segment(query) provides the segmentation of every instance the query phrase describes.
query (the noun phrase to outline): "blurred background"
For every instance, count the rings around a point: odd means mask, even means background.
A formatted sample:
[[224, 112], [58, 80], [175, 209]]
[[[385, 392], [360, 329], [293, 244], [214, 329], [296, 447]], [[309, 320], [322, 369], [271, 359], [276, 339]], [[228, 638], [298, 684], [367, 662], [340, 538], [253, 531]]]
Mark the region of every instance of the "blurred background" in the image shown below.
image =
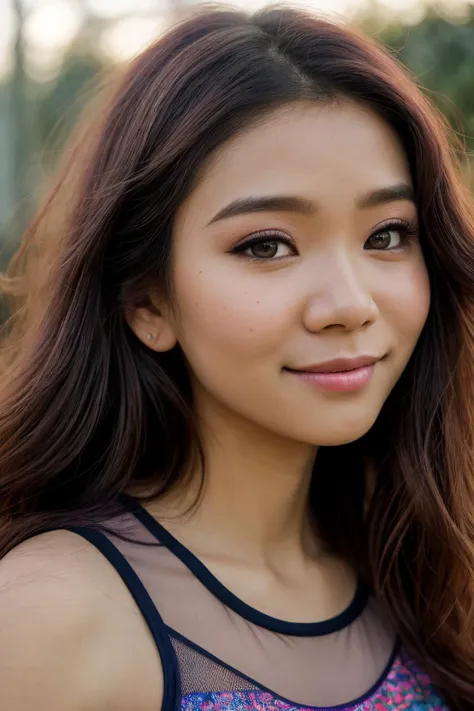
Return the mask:
[[[97, 79], [121, 63], [128, 61], [199, 0], [0, 0], [0, 271], [4, 267], [19, 240], [71, 128], [92, 92]], [[464, 137], [468, 151], [474, 151], [474, 0], [300, 0], [296, 4], [359, 26], [389, 46], [413, 72], [458, 132]], [[229, 4], [255, 10], [266, 3], [259, 0], [235, 0]]]

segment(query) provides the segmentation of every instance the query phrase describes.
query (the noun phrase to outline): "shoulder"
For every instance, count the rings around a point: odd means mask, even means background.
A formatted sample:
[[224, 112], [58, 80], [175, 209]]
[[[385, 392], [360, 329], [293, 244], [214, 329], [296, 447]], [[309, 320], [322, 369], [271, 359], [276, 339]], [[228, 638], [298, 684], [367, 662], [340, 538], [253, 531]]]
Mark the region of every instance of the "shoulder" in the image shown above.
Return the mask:
[[162, 682], [160, 662], [152, 639], [137, 607], [115, 570], [95, 548], [76, 534], [66, 531], [57, 531], [37, 536], [21, 544], [0, 561], [0, 708], [7, 708], [11, 711], [25, 711], [33, 708], [37, 711], [78, 711], [83, 709], [120, 711], [132, 708], [141, 711], [159, 708]]

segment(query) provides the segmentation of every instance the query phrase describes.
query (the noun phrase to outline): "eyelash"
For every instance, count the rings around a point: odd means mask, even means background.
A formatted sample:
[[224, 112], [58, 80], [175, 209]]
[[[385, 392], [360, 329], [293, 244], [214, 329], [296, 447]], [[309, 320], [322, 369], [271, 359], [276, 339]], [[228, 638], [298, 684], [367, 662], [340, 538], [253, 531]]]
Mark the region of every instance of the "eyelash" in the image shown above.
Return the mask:
[[276, 257], [266, 258], [256, 257], [245, 255], [245, 251], [255, 245], [269, 241], [275, 241], [288, 246], [294, 249], [294, 244], [290, 239], [283, 237], [281, 233], [273, 230], [266, 230], [255, 234], [247, 240], [233, 248], [231, 252], [252, 261], [257, 262], [264, 262], [277, 261]]
[[[288, 238], [283, 236], [280, 232], [273, 230], [264, 230], [253, 235], [249, 239], [233, 248], [231, 252], [252, 261], [261, 263], [264, 262], [278, 261], [287, 257], [274, 258], [256, 257], [245, 255], [245, 251], [255, 245], [268, 241], [275, 241], [288, 246], [294, 249], [294, 243]], [[373, 237], [381, 233], [389, 231], [399, 231], [401, 234], [401, 241], [405, 242], [411, 239], [418, 237], [419, 233], [417, 225], [404, 220], [393, 220], [381, 226], [367, 238], [366, 242]], [[401, 247], [389, 249], [373, 250], [383, 252], [397, 252]]]

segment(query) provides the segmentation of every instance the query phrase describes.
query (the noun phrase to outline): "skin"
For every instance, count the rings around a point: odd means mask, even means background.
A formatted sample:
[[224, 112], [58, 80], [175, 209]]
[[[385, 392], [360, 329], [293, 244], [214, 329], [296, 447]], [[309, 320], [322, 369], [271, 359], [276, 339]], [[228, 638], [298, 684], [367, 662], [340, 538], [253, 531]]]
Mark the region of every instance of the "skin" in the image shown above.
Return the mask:
[[[181, 515], [194, 497], [193, 486], [152, 504], [149, 509], [235, 593], [259, 610], [286, 620], [315, 621], [338, 614], [350, 601], [356, 584], [353, 572], [324, 549], [308, 512], [308, 487], [318, 447], [354, 441], [368, 431], [410, 358], [428, 314], [430, 296], [427, 272], [417, 237], [403, 238], [397, 227], [379, 234], [388, 221], [405, 221], [416, 228], [417, 206], [408, 199], [361, 206], [372, 191], [411, 182], [405, 154], [392, 130], [367, 109], [346, 101], [332, 105], [296, 104], [276, 111], [220, 148], [205, 167], [193, 192], [180, 208], [175, 222], [172, 264], [175, 296], [173, 305], [158, 291], [151, 293], [152, 307], [128, 313], [129, 326], [146, 345], [160, 353], [180, 344], [189, 365], [207, 461], [207, 483], [201, 503], [192, 516]], [[159, 658], [146, 627], [116, 573], [97, 551], [71, 533], [57, 532], [37, 537], [12, 551], [0, 565], [0, 706], [11, 710], [156, 709], [162, 689]], [[337, 357], [365, 354], [380, 357], [369, 385], [353, 393], [329, 393], [303, 382], [284, 368], [301, 368]], [[272, 195], [299, 197], [314, 207], [303, 212], [272, 209], [214, 220], [215, 216], [236, 199]], [[234, 251], [247, 237], [263, 230], [275, 231], [292, 245], [267, 245], [266, 252], [277, 249], [274, 261], [253, 261]], [[397, 249], [375, 249], [373, 244], [396, 245]]]
[[[367, 205], [369, 195], [394, 185], [412, 186], [407, 160], [395, 133], [367, 108], [343, 101], [327, 106], [303, 102], [283, 108], [223, 146], [206, 167], [197, 186], [178, 212], [175, 225], [173, 263], [175, 306], [154, 294], [154, 309], [139, 309], [129, 321], [137, 336], [159, 352], [179, 343], [189, 364], [207, 459], [207, 486], [203, 500], [192, 518], [175, 520], [192, 499], [181, 493], [150, 507], [184, 543], [194, 550], [222, 581], [246, 601], [273, 616], [308, 621], [339, 613], [352, 597], [355, 581], [343, 563], [326, 554], [309, 520], [307, 503], [311, 472], [319, 445], [336, 445], [355, 440], [369, 430], [411, 356], [427, 316], [430, 299], [429, 282], [418, 238], [406, 235], [398, 224], [386, 232], [387, 223], [404, 222], [417, 231], [417, 208], [412, 199], [396, 199]], [[379, 356], [371, 382], [358, 392], [329, 393], [303, 382], [283, 368], [302, 368], [342, 356]], [[297, 197], [312, 207], [303, 211], [271, 209], [215, 220], [224, 208], [238, 199], [277, 195]], [[273, 231], [292, 243], [275, 245], [275, 259], [257, 262], [235, 252], [235, 247], [260, 231]]]

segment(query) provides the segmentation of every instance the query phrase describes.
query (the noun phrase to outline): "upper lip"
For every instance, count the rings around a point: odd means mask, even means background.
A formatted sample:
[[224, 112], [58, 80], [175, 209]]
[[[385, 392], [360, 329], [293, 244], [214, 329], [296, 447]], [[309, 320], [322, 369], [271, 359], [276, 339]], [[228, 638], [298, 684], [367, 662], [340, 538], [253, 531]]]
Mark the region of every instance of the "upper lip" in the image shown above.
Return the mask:
[[290, 370], [296, 370], [302, 372], [327, 373], [330, 372], [345, 372], [372, 365], [381, 358], [378, 356], [361, 355], [363, 356], [344, 358], [338, 358], [315, 364], [308, 365], [296, 368], [290, 368]]

